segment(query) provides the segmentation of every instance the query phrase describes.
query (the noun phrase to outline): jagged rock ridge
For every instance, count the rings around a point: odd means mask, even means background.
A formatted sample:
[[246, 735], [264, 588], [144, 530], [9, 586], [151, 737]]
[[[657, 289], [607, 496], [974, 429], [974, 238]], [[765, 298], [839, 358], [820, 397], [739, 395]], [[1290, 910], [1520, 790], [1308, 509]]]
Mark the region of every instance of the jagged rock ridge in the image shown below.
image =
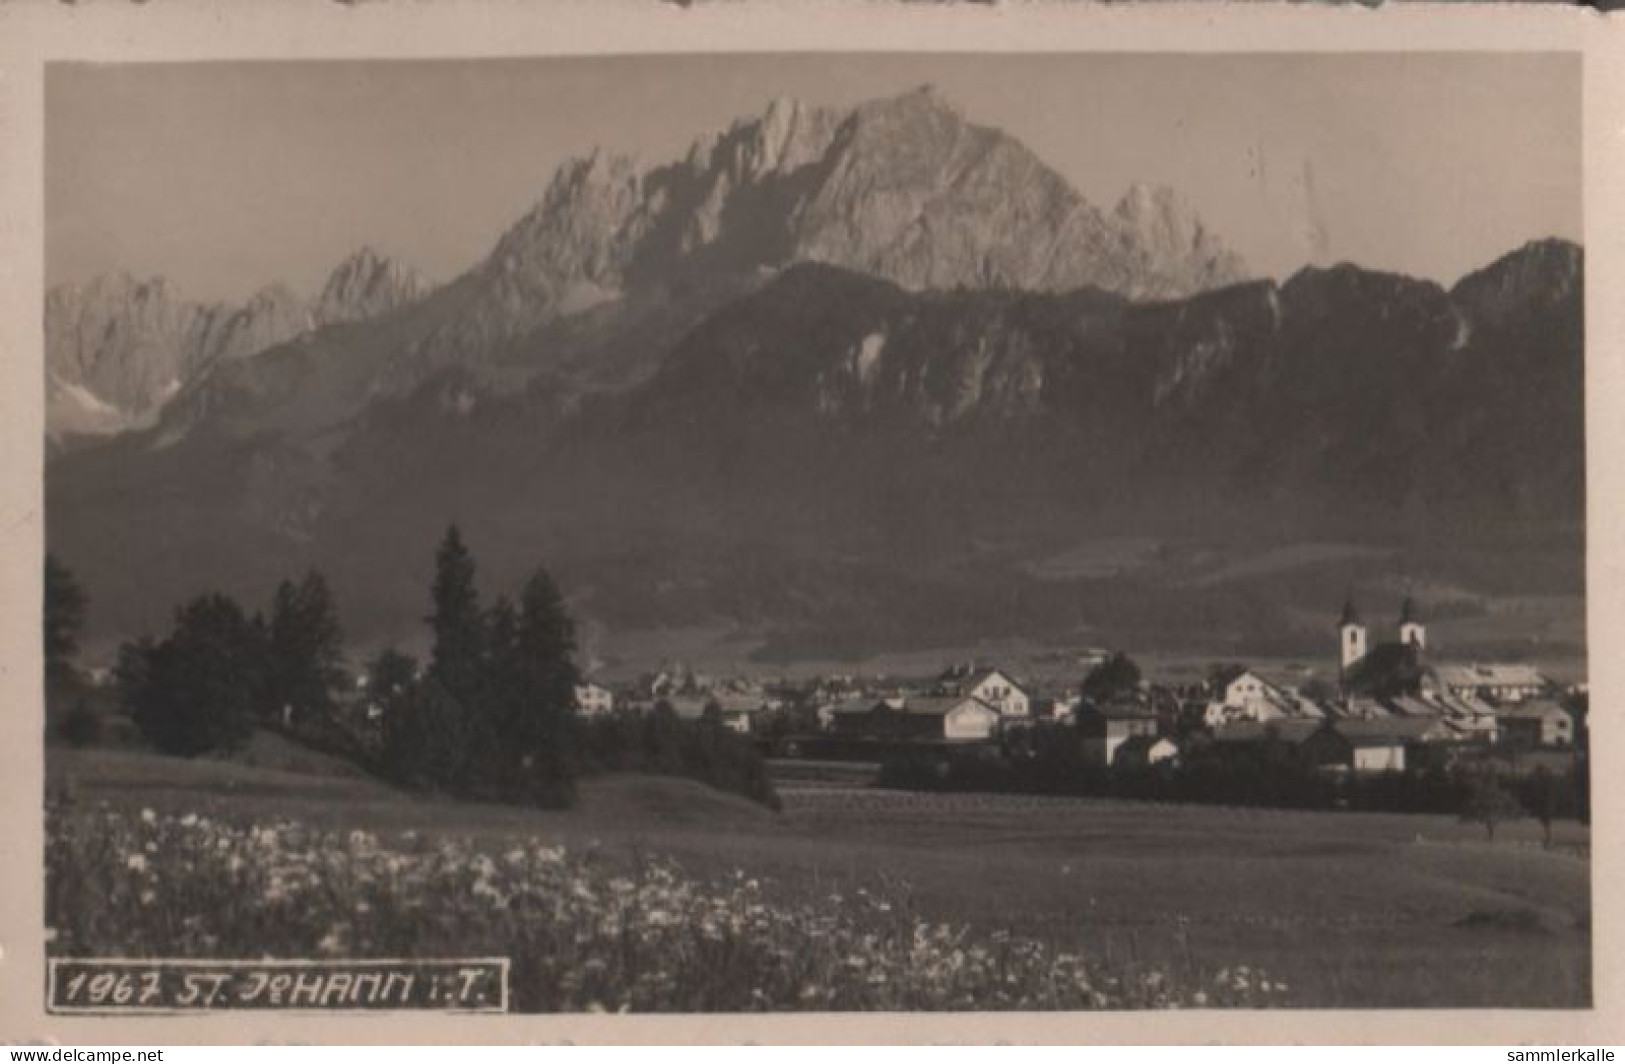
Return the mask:
[[464, 352], [523, 334], [552, 318], [617, 298], [629, 289], [680, 282], [698, 271], [752, 272], [817, 261], [863, 272], [912, 289], [1007, 289], [1059, 291], [1091, 286], [1137, 299], [1173, 298], [1241, 280], [1246, 269], [1172, 189], [1135, 186], [1109, 215], [1088, 202], [1018, 141], [997, 130], [971, 123], [936, 91], [928, 87], [842, 112], [776, 99], [763, 114], [696, 141], [681, 160], [642, 170], [632, 157], [599, 151], [560, 167], [538, 204], [503, 236], [492, 254], [466, 278], [459, 311], [425, 342], [432, 350]]
[[358, 321], [379, 317], [416, 302], [428, 292], [429, 286], [417, 271], [394, 260], [382, 257], [372, 247], [363, 247], [341, 263], [331, 272], [312, 309], [312, 321], [318, 325]]
[[427, 287], [418, 275], [364, 248], [333, 269], [317, 301], [305, 301], [280, 284], [262, 288], [241, 305], [188, 300], [163, 278], [138, 279], [124, 273], [103, 274], [83, 284], [56, 285], [46, 295], [47, 432], [54, 440], [71, 435], [100, 435], [149, 424], [163, 404], [214, 365], [243, 359], [323, 325], [364, 320], [385, 314], [420, 299]]

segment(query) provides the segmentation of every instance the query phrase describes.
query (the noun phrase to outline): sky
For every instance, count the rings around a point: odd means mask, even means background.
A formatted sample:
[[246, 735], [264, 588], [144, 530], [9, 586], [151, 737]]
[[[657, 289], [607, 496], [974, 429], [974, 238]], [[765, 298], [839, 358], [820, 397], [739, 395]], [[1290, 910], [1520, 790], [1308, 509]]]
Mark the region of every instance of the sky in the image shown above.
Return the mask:
[[633, 152], [650, 165], [676, 158], [700, 135], [762, 111], [775, 96], [840, 107], [932, 83], [972, 121], [1001, 128], [1023, 142], [1100, 208], [1110, 209], [1135, 180], [1172, 185], [1257, 276], [1284, 277], [1305, 265], [1345, 261], [1449, 282], [1536, 237], [1581, 238], [1580, 59], [1559, 54], [1135, 55], [919, 55], [846, 53], [409, 61], [255, 62], [197, 64], [52, 64], [46, 82], [46, 278], [52, 285], [112, 270], [163, 276], [194, 299], [238, 299], [273, 281], [312, 294], [335, 263], [365, 244], [445, 281], [485, 256], [504, 229], [536, 202], [559, 163], [597, 148]]

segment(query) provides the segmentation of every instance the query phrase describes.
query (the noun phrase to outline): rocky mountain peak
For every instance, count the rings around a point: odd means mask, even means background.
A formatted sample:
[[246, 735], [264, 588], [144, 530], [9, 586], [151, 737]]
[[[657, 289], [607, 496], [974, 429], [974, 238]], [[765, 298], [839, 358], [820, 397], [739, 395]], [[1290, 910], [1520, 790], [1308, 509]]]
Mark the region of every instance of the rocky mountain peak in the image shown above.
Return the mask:
[[941, 123], [964, 122], [964, 116], [957, 106], [932, 83], [924, 83], [902, 93], [865, 102], [854, 109], [853, 118], [860, 123]]
[[45, 312], [46, 358], [48, 374], [47, 433], [56, 439], [68, 434], [95, 435], [148, 425], [171, 397], [216, 364], [244, 359], [324, 325], [370, 319], [417, 300], [428, 288], [415, 272], [379, 255], [372, 248], [362, 248], [339, 264], [329, 276], [319, 297], [313, 303], [280, 283], [267, 284], [240, 302], [188, 300], [164, 277], [136, 278], [122, 271], [102, 274], [83, 282], [57, 285], [47, 293]]
[[428, 291], [428, 285], [416, 271], [380, 254], [370, 246], [363, 246], [336, 266], [327, 279], [311, 313], [314, 321], [320, 325], [368, 319], [388, 313], [417, 301]]
[[1463, 277], [1452, 289], [1452, 297], [1473, 319], [1489, 324], [1498, 323], [1507, 313], [1532, 301], [1550, 306], [1574, 297], [1583, 285], [1583, 249], [1568, 240], [1549, 238], [1530, 242], [1490, 264]]
[[1185, 197], [1169, 186], [1138, 181], [1128, 189], [1113, 211], [1112, 220], [1127, 245], [1140, 248], [1166, 280], [1167, 288], [1155, 295], [1184, 295], [1238, 281], [1246, 277], [1245, 265], [1207, 227]]
[[836, 116], [827, 110], [809, 106], [794, 97], [780, 97], [774, 99], [760, 116], [735, 122], [724, 142], [732, 148], [728, 158], [720, 160], [711, 155], [706, 161], [714, 168], [724, 170], [733, 182], [757, 182], [775, 175], [787, 174], [816, 162], [826, 151], [834, 131]]

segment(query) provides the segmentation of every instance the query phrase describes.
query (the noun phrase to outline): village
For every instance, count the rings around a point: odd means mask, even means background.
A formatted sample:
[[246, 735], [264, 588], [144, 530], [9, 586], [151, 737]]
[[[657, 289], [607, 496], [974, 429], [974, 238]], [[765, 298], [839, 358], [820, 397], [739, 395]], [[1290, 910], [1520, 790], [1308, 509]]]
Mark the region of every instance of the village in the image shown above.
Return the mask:
[[1528, 663], [1434, 661], [1428, 653], [1428, 627], [1409, 596], [1387, 630], [1367, 624], [1351, 597], [1336, 619], [1335, 683], [1242, 664], [1217, 665], [1199, 682], [1163, 682], [1142, 675], [1126, 654], [1097, 651], [1085, 659], [1084, 681], [1029, 681], [996, 663], [962, 662], [922, 678], [827, 676], [796, 683], [707, 675], [679, 665], [622, 685], [589, 681], [577, 688], [577, 712], [585, 719], [668, 711], [681, 720], [706, 720], [754, 739], [770, 759], [878, 760], [899, 750], [961, 752], [980, 748], [1030, 745], [1035, 735], [1072, 731], [1083, 763], [1099, 769], [1173, 768], [1191, 751], [1240, 758], [1266, 747], [1289, 748], [1303, 765], [1325, 773], [1375, 774], [1452, 768], [1465, 760], [1494, 762], [1515, 776], [1543, 769], [1557, 776], [1573, 771], [1577, 750], [1584, 748], [1586, 685], [1553, 682]]

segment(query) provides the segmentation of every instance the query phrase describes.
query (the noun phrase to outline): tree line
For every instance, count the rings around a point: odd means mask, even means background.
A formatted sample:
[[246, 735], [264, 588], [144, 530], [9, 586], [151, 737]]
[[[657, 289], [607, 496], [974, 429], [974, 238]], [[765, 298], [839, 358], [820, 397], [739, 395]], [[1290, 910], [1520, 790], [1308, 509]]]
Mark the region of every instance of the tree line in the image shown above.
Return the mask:
[[415, 661], [391, 647], [368, 666], [368, 691], [382, 710], [381, 760], [390, 774], [407, 784], [475, 798], [559, 807], [573, 803], [580, 762], [574, 691], [580, 681], [574, 625], [556, 582], [540, 567], [524, 582], [517, 602], [502, 595], [488, 608], [481, 604], [474, 559], [454, 524], [437, 547], [428, 626], [433, 634], [429, 663], [420, 673]]
[[[432, 640], [426, 665], [391, 646], [365, 664], [363, 689], [357, 690], [344, 667], [344, 638], [336, 602], [325, 576], [314, 568], [297, 581], [282, 580], [265, 609], [250, 612], [229, 596], [211, 591], [180, 605], [166, 636], [126, 642], [113, 673], [115, 699], [146, 741], [162, 752], [186, 757], [239, 751], [259, 728], [267, 728], [342, 757], [406, 788], [480, 800], [563, 808], [575, 802], [579, 775], [606, 770], [684, 776], [777, 807], [761, 755], [746, 737], [729, 732], [717, 719], [683, 721], [669, 708], [584, 722], [576, 712], [576, 688], [581, 682], [575, 626], [558, 585], [544, 568], [535, 568], [514, 599], [502, 594], [487, 606], [481, 599], [474, 559], [456, 525], [450, 526], [435, 551], [427, 625]], [[44, 632], [47, 679], [71, 688], [74, 657], [88, 599], [67, 568], [49, 555], [46, 564]], [[69, 741], [94, 742], [93, 730], [68, 721]], [[368, 705], [376, 712], [376, 728], [361, 722]]]
[[231, 597], [215, 591], [199, 595], [176, 609], [171, 631], [160, 640], [148, 637], [123, 644], [113, 676], [118, 702], [147, 740], [164, 753], [186, 756], [239, 750], [261, 726], [334, 747], [397, 783], [464, 796], [551, 806], [569, 805], [574, 796], [574, 688], [579, 679], [573, 623], [556, 584], [541, 567], [525, 582], [518, 603], [502, 596], [488, 610], [480, 604], [473, 560], [454, 524], [437, 549], [429, 616], [433, 652], [427, 669], [392, 648], [383, 652], [367, 667], [367, 693], [382, 711], [383, 743], [364, 743], [339, 711], [348, 675], [343, 666], [344, 642], [336, 602], [324, 575], [313, 569], [298, 581], [283, 580], [273, 593], [268, 611], [249, 613]]

